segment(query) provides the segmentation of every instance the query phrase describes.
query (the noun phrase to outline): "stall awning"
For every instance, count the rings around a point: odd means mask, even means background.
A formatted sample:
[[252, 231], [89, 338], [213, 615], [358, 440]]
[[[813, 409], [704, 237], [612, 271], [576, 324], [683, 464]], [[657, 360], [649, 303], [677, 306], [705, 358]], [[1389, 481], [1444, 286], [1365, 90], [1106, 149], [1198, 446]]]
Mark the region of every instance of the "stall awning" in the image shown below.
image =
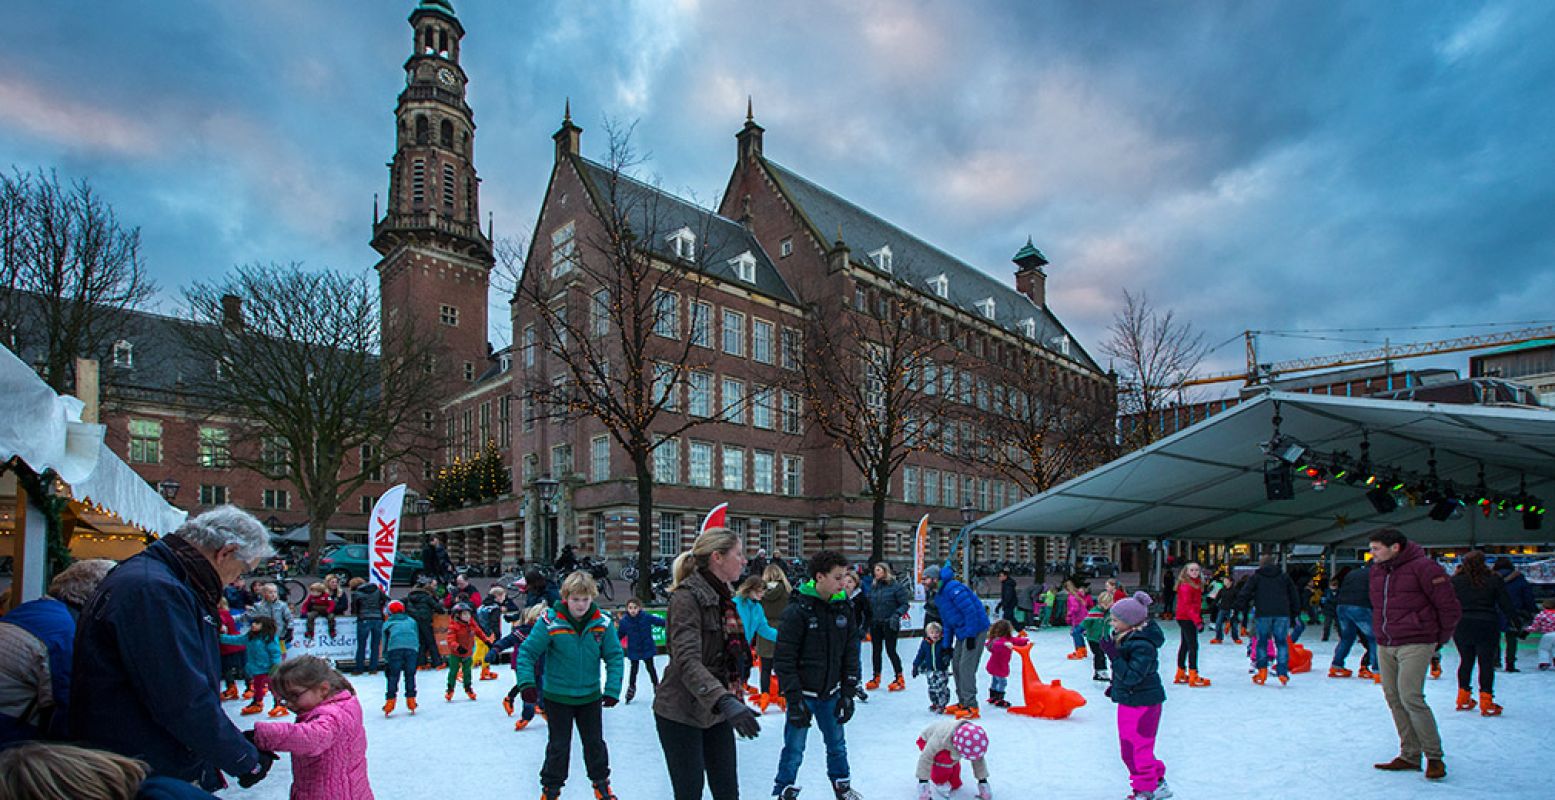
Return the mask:
[[1439, 477], [1465, 488], [1477, 486], [1481, 464], [1488, 489], [1514, 495], [1522, 483], [1529, 494], [1555, 504], [1555, 410], [1452, 405], [1272, 392], [1206, 420], [1029, 499], [972, 523], [973, 532], [995, 534], [1070, 535], [1139, 539], [1360, 545], [1372, 528], [1389, 524], [1425, 545], [1532, 544], [1555, 540], [1555, 514], [1543, 530], [1525, 530], [1521, 514], [1483, 516], [1478, 509], [1464, 509], [1461, 518], [1439, 522], [1428, 517], [1429, 507], [1404, 503], [1391, 513], [1379, 514], [1365, 497], [1366, 487], [1332, 480], [1325, 491], [1314, 491], [1309, 482], [1296, 478], [1294, 499], [1266, 500], [1263, 470], [1266, 456], [1258, 444], [1270, 440], [1276, 408], [1282, 418], [1281, 431], [1317, 451], [1358, 453], [1364, 437], [1373, 466], [1425, 474], [1433, 446]]

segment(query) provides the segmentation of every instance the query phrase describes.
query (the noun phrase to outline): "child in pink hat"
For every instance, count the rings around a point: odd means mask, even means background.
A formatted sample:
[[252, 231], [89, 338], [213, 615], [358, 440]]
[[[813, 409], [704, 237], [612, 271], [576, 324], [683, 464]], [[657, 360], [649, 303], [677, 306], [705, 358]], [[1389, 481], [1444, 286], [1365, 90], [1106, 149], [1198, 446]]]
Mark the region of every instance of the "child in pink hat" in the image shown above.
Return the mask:
[[988, 782], [989, 773], [985, 759], [989, 742], [986, 730], [970, 720], [946, 719], [932, 724], [923, 731], [917, 741], [921, 753], [916, 770], [919, 786], [918, 800], [942, 800], [950, 797], [951, 792], [961, 786], [960, 759], [971, 760], [974, 775], [978, 782], [978, 800], [991, 800], [991, 789]]

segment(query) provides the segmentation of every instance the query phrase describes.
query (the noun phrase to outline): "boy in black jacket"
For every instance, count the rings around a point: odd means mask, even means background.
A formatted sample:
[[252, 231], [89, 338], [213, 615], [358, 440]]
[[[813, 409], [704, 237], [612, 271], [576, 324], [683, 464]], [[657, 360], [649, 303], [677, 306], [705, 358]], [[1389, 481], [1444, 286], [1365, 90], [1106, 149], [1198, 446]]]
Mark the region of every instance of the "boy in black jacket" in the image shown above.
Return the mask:
[[851, 719], [860, 678], [859, 650], [855, 645], [856, 623], [843, 587], [847, 561], [836, 551], [822, 550], [807, 562], [808, 580], [798, 587], [779, 624], [774, 656], [774, 670], [785, 695], [787, 717], [773, 796], [785, 800], [797, 799], [800, 787], [793, 785], [802, 762], [809, 725], [814, 719], [824, 737], [827, 754], [827, 772], [838, 800], [860, 800], [852, 789], [843, 726]]

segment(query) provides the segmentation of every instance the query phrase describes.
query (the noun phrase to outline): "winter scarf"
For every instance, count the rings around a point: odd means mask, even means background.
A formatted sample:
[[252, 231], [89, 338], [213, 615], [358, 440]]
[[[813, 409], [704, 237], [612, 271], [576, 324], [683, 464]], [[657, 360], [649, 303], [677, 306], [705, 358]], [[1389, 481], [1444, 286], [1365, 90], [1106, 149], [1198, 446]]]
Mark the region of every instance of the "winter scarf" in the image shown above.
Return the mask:
[[729, 674], [720, 677], [726, 686], [742, 686], [748, 679], [751, 663], [751, 652], [738, 611], [734, 603], [732, 594], [727, 583], [705, 570], [701, 570], [701, 575], [718, 596], [719, 608], [724, 624], [726, 662], [729, 666]]
[[179, 535], [169, 534], [162, 539], [174, 557], [184, 569], [190, 588], [206, 608], [213, 613], [217, 611], [223, 588], [222, 581], [209, 560], [192, 544]]

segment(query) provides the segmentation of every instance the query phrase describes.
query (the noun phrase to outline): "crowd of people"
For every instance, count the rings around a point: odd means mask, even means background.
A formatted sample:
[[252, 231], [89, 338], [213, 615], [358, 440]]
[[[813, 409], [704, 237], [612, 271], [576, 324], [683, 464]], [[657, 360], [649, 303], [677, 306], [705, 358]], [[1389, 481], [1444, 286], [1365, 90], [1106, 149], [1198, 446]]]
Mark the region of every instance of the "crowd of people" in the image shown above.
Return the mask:
[[[846, 728], [872, 691], [902, 692], [920, 676], [936, 721], [918, 736], [919, 800], [944, 798], [961, 785], [960, 761], [970, 761], [977, 797], [989, 800], [988, 732], [979, 723], [984, 705], [1006, 709], [1012, 654], [1028, 645], [1027, 627], [1053, 622], [1069, 627], [1076, 660], [1089, 658], [1117, 709], [1118, 742], [1134, 800], [1171, 797], [1155, 747], [1166, 691], [1159, 662], [1166, 639], [1158, 618], [1177, 623], [1176, 683], [1194, 689], [1212, 686], [1199, 672], [1199, 634], [1213, 624], [1212, 645], [1248, 637], [1252, 681], [1285, 683], [1310, 605], [1338, 640], [1328, 676], [1348, 679], [1345, 661], [1357, 640], [1365, 647], [1359, 676], [1380, 683], [1400, 739], [1399, 754], [1377, 769], [1445, 777], [1442, 742], [1422, 687], [1440, 672], [1440, 649], [1451, 641], [1459, 653], [1457, 709], [1495, 717], [1494, 671], [1516, 669], [1514, 644], [1529, 632], [1542, 634], [1538, 667], [1549, 670], [1555, 635], [1555, 601], [1537, 615], [1526, 580], [1512, 566], [1471, 551], [1451, 577], [1421, 547], [1390, 528], [1371, 533], [1369, 565], [1336, 574], [1315, 603], [1272, 557], [1238, 580], [1190, 562], [1174, 570], [1170, 603], [1107, 580], [1099, 590], [1076, 580], [1035, 593], [1027, 614], [1007, 573], [993, 614], [948, 565], [924, 570], [923, 637], [908, 665], [896, 649], [913, 593], [887, 564], [853, 565], [834, 550], [815, 553], [794, 582], [776, 563], [749, 570], [741, 537], [720, 528], [704, 532], [674, 563], [667, 612], [658, 616], [631, 599], [618, 614], [598, 606], [599, 587], [585, 570], [552, 581], [532, 572], [515, 595], [499, 584], [482, 591], [464, 575], [422, 580], [400, 600], [363, 581], [321, 580], [295, 610], [279, 598], [275, 585], [241, 581], [268, 552], [266, 531], [246, 512], [226, 506], [204, 513], [124, 562], [82, 561], [59, 574], [44, 597], [0, 617], [0, 800], [12, 797], [210, 797], [232, 777], [244, 788], [266, 779], [280, 752], [291, 753], [293, 798], [370, 798], [360, 676], [384, 672], [384, 715], [417, 710], [417, 672], [447, 667], [444, 701], [477, 700], [476, 680], [498, 679], [492, 665], [509, 664], [514, 683], [501, 704], [518, 731], [543, 718], [548, 739], [538, 780], [541, 798], [558, 798], [567, 780], [574, 733], [595, 798], [614, 800], [603, 710], [636, 699], [640, 666], [648, 673], [656, 731], [676, 800], [738, 797], [737, 738], [761, 736], [759, 717], [775, 706], [784, 718], [771, 795], [795, 800], [810, 728], [820, 729], [830, 790], [838, 800], [856, 800]], [[327, 659], [283, 651], [296, 615], [307, 639], [343, 615], [356, 617], [357, 647], [349, 678]], [[259, 715], [271, 696], [270, 719], [241, 731], [221, 704], [244, 701], [240, 715]], [[661, 675], [654, 666], [661, 628], [669, 658]], [[439, 614], [450, 617], [446, 632], [433, 628]]]

